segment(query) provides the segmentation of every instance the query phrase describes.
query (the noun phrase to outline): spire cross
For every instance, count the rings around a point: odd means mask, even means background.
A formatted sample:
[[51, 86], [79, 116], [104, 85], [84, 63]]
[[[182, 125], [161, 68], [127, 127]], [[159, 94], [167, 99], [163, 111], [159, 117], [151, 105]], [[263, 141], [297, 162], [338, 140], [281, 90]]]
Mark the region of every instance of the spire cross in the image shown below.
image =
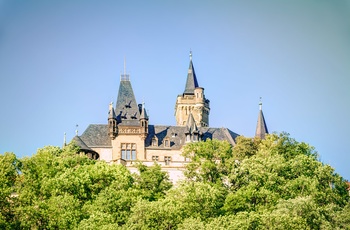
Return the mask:
[[192, 51], [190, 49], [190, 56], [189, 54], [190, 57], [191, 62], [192, 60]]

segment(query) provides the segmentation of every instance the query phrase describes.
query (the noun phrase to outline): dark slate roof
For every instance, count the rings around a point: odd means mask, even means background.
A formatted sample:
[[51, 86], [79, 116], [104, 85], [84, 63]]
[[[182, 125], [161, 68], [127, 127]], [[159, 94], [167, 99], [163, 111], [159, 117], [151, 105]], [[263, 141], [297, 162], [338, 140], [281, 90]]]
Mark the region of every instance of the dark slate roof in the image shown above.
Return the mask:
[[108, 135], [108, 125], [102, 124], [90, 124], [81, 136], [80, 135], [81, 138], [87, 146], [92, 147], [111, 147], [111, 141]]
[[116, 103], [115, 112], [117, 116], [120, 116], [121, 120], [121, 125], [136, 126], [140, 125], [139, 124], [140, 112], [139, 107], [136, 102], [134, 94], [131, 83], [128, 79], [122, 79], [120, 82], [117, 101]]
[[84, 152], [90, 159], [95, 159], [95, 160], [99, 158], [99, 154], [87, 146], [84, 142], [79, 136], [75, 136], [72, 140], [72, 142], [76, 142], [74, 143], [81, 148], [79, 149]]
[[[185, 134], [188, 130], [187, 131], [187, 126], [167, 126], [149, 125], [149, 133], [146, 139], [145, 147], [152, 148], [158, 147], [163, 148], [163, 141], [166, 137], [170, 139], [170, 147], [173, 149], [180, 149], [185, 143], [186, 138]], [[210, 139], [227, 140], [230, 144], [235, 145], [235, 138], [239, 135], [226, 128], [217, 128], [201, 127], [197, 129], [202, 133], [202, 140]], [[155, 136], [158, 141], [158, 146], [152, 146], [152, 140]]]
[[79, 136], [76, 136], [72, 139], [73, 143], [74, 141], [76, 145], [80, 147], [81, 150], [90, 151], [94, 151], [90, 148], [89, 148]]
[[192, 58], [190, 58], [190, 62], [188, 72], [186, 84], [184, 94], [194, 94], [194, 89], [198, 87], [199, 87], [195, 72], [194, 67], [192, 62]]
[[259, 138], [264, 139], [266, 134], [268, 134], [268, 130], [267, 127], [263, 113], [262, 109], [260, 109], [258, 117], [257, 125], [256, 129], [256, 133], [255, 136], [257, 137], [261, 137]]
[[[169, 126], [153, 125], [149, 125], [149, 133], [146, 139], [145, 147], [150, 148], [163, 148], [163, 140], [168, 137], [170, 141], [170, 149], [180, 149], [185, 143], [186, 138], [185, 134], [187, 130], [187, 126]], [[91, 124], [88, 127], [80, 137], [83, 142], [89, 147], [111, 147], [111, 141], [108, 135], [108, 125]], [[239, 135], [226, 128], [219, 128], [201, 127], [197, 129], [202, 133], [202, 140], [210, 139], [227, 140], [230, 144], [235, 145], [235, 139]], [[158, 145], [153, 147], [151, 144], [152, 140], [155, 136], [158, 141]]]

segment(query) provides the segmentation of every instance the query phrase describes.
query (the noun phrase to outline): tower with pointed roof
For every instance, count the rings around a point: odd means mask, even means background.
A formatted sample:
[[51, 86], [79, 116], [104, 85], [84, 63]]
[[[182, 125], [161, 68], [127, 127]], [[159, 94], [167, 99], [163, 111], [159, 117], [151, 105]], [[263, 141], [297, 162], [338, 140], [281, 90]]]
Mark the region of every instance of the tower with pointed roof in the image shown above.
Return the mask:
[[186, 83], [184, 92], [180, 95], [178, 95], [175, 106], [175, 112], [176, 124], [179, 126], [185, 126], [189, 116], [192, 115], [198, 127], [209, 127], [209, 115], [210, 109], [209, 104], [209, 100], [205, 98], [204, 92], [204, 88], [200, 87], [199, 86], [197, 78], [195, 72], [192, 59], [192, 52], [190, 52], [190, 61]]
[[262, 108], [262, 103], [260, 99], [259, 106], [259, 111], [257, 123], [256, 129], [255, 136], [260, 138], [261, 139], [265, 139], [266, 134], [268, 134], [268, 130], [267, 127], [263, 113]]
[[121, 75], [120, 82], [116, 104], [114, 109], [110, 104], [108, 121], [109, 131], [109, 137], [111, 138], [112, 152], [112, 161], [118, 162], [122, 161], [131, 161], [139, 159], [144, 159], [145, 140], [148, 134], [148, 117], [144, 105], [137, 104], [130, 80], [129, 76], [125, 70], [125, 62], [124, 65], [124, 74]]

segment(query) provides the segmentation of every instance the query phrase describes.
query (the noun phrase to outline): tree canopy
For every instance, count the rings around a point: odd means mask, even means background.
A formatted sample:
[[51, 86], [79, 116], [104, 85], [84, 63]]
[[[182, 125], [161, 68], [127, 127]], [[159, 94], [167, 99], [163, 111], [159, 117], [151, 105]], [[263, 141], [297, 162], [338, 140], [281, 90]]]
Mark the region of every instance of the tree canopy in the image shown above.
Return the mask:
[[20, 159], [13, 153], [0, 154], [0, 229], [350, 229], [350, 204], [346, 181], [339, 175], [335, 173], [333, 168], [320, 162], [317, 153], [312, 146], [295, 140], [285, 133], [268, 135], [264, 140], [256, 138], [237, 137], [235, 146], [231, 146], [228, 142], [215, 140], [187, 144], [183, 150], [183, 156], [189, 159], [185, 172], [185, 180], [173, 186], [167, 174], [156, 164], [150, 167], [137, 163], [138, 173], [132, 173], [122, 165], [108, 164], [103, 161], [96, 161], [79, 154], [79, 149], [73, 143], [63, 148], [50, 146], [40, 149], [33, 156]]

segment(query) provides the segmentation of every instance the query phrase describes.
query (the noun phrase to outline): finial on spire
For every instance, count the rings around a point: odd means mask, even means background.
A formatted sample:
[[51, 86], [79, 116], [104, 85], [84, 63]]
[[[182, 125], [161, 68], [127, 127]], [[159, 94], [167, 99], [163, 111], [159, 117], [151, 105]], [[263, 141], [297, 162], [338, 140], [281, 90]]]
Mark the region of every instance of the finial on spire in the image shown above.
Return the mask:
[[76, 124], [76, 131], [75, 132], [77, 137], [78, 135], [78, 124]]
[[125, 73], [121, 74], [121, 79], [119, 80], [124, 81], [129, 81], [129, 76], [126, 72], [126, 59], [124, 55], [124, 72]]
[[190, 49], [190, 54], [189, 54], [191, 62], [192, 60], [192, 51]]
[[262, 110], [262, 97], [260, 97], [259, 104], [259, 109]]

